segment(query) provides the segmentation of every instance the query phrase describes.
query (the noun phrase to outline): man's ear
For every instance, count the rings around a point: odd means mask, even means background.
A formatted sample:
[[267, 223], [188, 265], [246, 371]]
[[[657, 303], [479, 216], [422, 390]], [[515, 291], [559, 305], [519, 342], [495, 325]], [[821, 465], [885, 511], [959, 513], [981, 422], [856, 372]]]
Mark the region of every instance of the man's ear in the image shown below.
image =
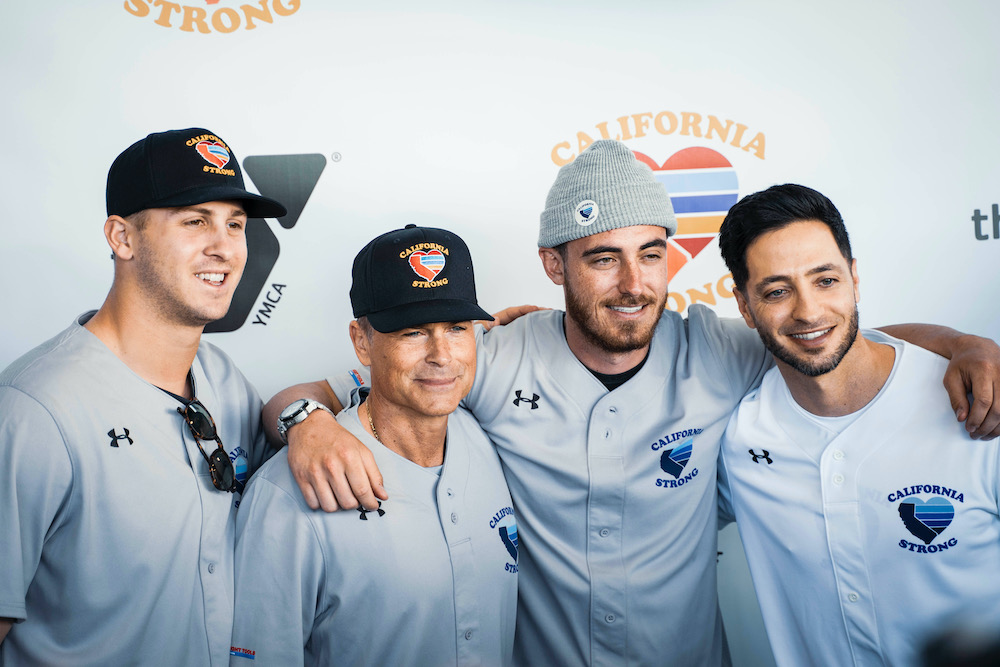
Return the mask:
[[371, 360], [370, 341], [367, 334], [356, 320], [352, 320], [349, 325], [349, 332], [355, 351], [357, 358], [362, 365], [371, 367]]
[[135, 228], [123, 218], [117, 215], [113, 215], [108, 217], [104, 225], [104, 234], [107, 242], [115, 257], [126, 260], [131, 259], [134, 254], [132, 243], [135, 232]]
[[739, 310], [746, 324], [752, 329], [756, 329], [754, 321], [750, 313], [749, 307], [743, 290], [734, 287], [733, 292], [736, 299]]
[[542, 247], [538, 249], [538, 253], [543, 265], [543, 268], [552, 282], [557, 285], [563, 285], [565, 281], [564, 273], [565, 267], [562, 256], [556, 249]]

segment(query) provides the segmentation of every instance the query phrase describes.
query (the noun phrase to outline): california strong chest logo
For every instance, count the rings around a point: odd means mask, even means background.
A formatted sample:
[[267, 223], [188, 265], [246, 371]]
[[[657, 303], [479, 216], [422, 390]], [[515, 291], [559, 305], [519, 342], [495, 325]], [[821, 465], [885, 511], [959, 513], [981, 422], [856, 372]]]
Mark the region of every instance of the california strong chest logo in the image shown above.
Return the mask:
[[696, 438], [704, 430], [700, 428], [690, 428], [664, 435], [651, 445], [651, 449], [659, 454], [659, 468], [666, 476], [656, 478], [656, 486], [667, 489], [675, 489], [683, 486], [694, 479], [699, 473], [698, 467], [687, 467], [694, 451]]
[[[903, 528], [909, 535], [897, 542], [899, 547], [913, 553], [926, 554], [940, 553], [958, 545], [958, 540], [955, 535], [945, 536], [946, 531], [954, 520], [957, 507], [964, 502], [964, 493], [949, 486], [924, 484], [916, 484], [892, 491], [887, 495], [887, 500], [895, 509]], [[911, 541], [910, 536], [916, 538], [917, 542]], [[921, 495], [931, 496], [925, 499]]]

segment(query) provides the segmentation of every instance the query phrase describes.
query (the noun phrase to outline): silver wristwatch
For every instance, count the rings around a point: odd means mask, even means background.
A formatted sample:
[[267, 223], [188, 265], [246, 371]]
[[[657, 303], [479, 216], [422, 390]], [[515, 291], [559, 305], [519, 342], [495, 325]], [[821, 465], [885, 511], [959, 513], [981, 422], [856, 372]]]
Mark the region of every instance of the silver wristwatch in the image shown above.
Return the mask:
[[293, 426], [305, 420], [309, 414], [318, 409], [323, 410], [333, 415], [333, 412], [328, 408], [320, 403], [310, 399], [298, 399], [290, 404], [282, 410], [277, 420], [277, 429], [281, 439], [287, 445], [287, 431]]

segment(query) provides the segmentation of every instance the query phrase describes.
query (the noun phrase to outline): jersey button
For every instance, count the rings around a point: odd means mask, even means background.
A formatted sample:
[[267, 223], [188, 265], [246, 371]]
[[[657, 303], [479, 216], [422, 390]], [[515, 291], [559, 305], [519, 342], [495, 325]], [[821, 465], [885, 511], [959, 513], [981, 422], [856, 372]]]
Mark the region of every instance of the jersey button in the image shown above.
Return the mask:
[[599, 533], [601, 537], [608, 537], [610, 534], [610, 530], [606, 528], [600, 530], [600, 533]]
[[451, 521], [453, 524], [457, 524], [458, 520], [458, 517], [456, 513], [451, 513], [450, 517]]
[[838, 461], [843, 460], [845, 456], [844, 452], [839, 450], [835, 450], [833, 454], [833, 458]]
[[611, 430], [609, 429], [607, 429], [604, 434], [604, 437], [607, 439], [611, 437]]
[[859, 598], [858, 594], [854, 593], [850, 593], [848, 596], [849, 601], [852, 602], [857, 602]]
[[214, 562], [213, 563], [209, 563], [207, 568], [209, 573], [211, 574], [215, 572], [216, 566]]
[[842, 485], [844, 483], [845, 479], [843, 475], [838, 473], [833, 476], [833, 480], [834, 484], [838, 485]]
[[618, 410], [617, 407], [613, 406], [612, 405], [609, 409], [609, 412], [612, 414], [617, 414]]
[[473, 635], [473, 631], [471, 630], [467, 630], [464, 635], [465, 639], [470, 641]]
[[449, 497], [452, 497], [454, 494], [453, 490], [450, 488], [448, 488], [446, 492]]
[[613, 624], [616, 620], [616, 616], [610, 613], [605, 616], [605, 621], [609, 624]]

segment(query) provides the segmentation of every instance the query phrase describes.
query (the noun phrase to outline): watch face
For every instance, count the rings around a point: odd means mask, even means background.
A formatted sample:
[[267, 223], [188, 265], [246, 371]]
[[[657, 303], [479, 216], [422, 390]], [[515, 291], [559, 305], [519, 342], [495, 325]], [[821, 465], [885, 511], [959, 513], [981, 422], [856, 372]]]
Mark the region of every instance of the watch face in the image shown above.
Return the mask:
[[286, 420], [290, 419], [307, 406], [307, 399], [298, 399], [284, 409], [280, 415], [280, 420]]

